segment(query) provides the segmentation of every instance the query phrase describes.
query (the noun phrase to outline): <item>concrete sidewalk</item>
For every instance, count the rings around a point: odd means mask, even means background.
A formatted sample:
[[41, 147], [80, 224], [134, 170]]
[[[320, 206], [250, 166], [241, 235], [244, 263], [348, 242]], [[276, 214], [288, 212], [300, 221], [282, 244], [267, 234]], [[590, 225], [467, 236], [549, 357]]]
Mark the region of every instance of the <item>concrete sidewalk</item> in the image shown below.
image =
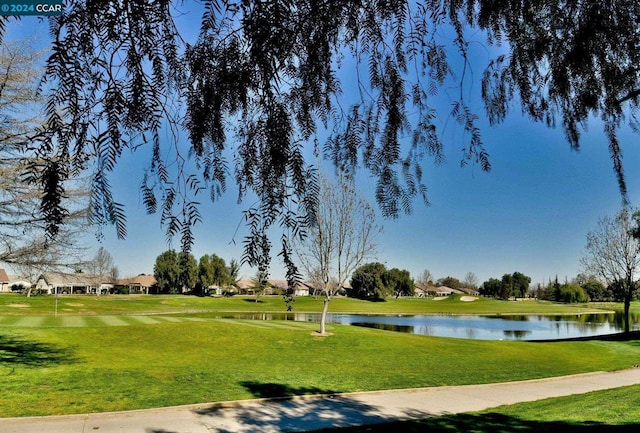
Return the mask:
[[502, 405], [613, 388], [640, 383], [640, 367], [611, 373], [593, 373], [538, 380], [494, 384], [444, 387], [345, 394], [333, 396], [314, 396], [298, 397], [286, 400], [253, 400], [195, 405], [126, 412], [47, 417], [13, 418], [0, 419], [0, 431], [4, 433], [116, 433], [182, 433], [243, 432], [260, 433], [289, 431], [294, 432], [314, 430], [324, 428], [372, 424], [412, 418], [422, 418], [449, 413], [458, 413], [485, 409]]

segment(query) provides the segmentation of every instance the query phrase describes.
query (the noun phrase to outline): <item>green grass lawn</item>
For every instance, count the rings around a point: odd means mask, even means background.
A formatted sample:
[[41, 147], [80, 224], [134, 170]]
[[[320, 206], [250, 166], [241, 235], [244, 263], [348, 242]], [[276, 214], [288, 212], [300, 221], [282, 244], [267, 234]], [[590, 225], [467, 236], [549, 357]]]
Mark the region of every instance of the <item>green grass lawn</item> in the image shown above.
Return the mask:
[[[99, 315], [96, 322], [66, 327], [9, 327], [0, 332], [0, 416], [44, 415], [132, 409], [278, 395], [369, 390], [509, 381], [593, 371], [627, 368], [640, 361], [640, 345], [636, 342], [594, 342], [534, 343], [446, 339], [335, 325], [329, 328], [335, 335], [328, 338], [313, 337], [314, 323], [277, 321], [263, 322], [244, 320], [197, 320], [175, 317], [173, 322], [104, 326]], [[131, 320], [126, 316], [114, 316], [112, 320]]]
[[[58, 317], [53, 316], [54, 298], [45, 296], [27, 298], [14, 295], [0, 295], [0, 417], [112, 411], [269, 396], [481, 383], [529, 379], [593, 371], [627, 368], [640, 362], [640, 342], [582, 342], [536, 343], [438, 338], [338, 325], [328, 326], [335, 335], [325, 338], [311, 336], [318, 324], [304, 322], [213, 319], [205, 313], [224, 311], [285, 311], [285, 305], [280, 297], [262, 297], [258, 303], [246, 298], [201, 298], [182, 296], [61, 296], [58, 301]], [[531, 301], [509, 302], [482, 299], [472, 302], [461, 302], [459, 298], [437, 301], [426, 299], [401, 299], [378, 303], [339, 298], [331, 302], [331, 311], [424, 314], [525, 314], [574, 314], [598, 308], [590, 306], [569, 306]], [[293, 311], [319, 312], [322, 300], [298, 297]]]
[[[230, 312], [254, 311], [265, 312], [286, 312], [286, 305], [280, 296], [262, 296], [255, 302], [256, 298], [237, 296], [225, 298], [200, 297], [177, 295], [111, 295], [107, 296], [61, 295], [58, 300], [57, 315], [107, 315]], [[441, 300], [412, 298], [390, 299], [385, 302], [371, 302], [348, 298], [333, 298], [329, 308], [330, 312], [372, 313], [385, 314], [574, 314], [609, 311], [621, 307], [616, 304], [585, 304], [567, 305], [535, 300], [517, 301], [503, 301], [485, 298], [480, 298], [472, 302], [461, 302], [459, 295]], [[55, 310], [55, 296], [36, 296], [28, 298], [13, 294], [0, 294], [0, 315], [53, 315]], [[320, 312], [322, 307], [322, 298], [298, 297], [293, 304], [293, 312]]]

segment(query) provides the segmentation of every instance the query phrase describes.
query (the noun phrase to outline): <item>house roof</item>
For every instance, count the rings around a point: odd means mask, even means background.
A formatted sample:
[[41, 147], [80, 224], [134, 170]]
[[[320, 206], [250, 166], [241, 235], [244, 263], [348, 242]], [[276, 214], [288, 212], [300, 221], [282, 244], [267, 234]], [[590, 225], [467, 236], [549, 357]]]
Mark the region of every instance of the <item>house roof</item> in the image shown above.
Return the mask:
[[0, 268], [0, 283], [7, 283], [9, 282], [9, 278], [6, 272], [3, 268]]
[[141, 274], [134, 277], [123, 279], [118, 280], [116, 284], [123, 285], [138, 285], [142, 287], [152, 287], [157, 283], [156, 278], [152, 275]]
[[236, 280], [235, 286], [241, 289], [248, 289], [254, 287], [255, 284], [254, 281], [250, 280], [238, 280], [237, 282]]
[[268, 280], [268, 284], [276, 288], [283, 289], [288, 289], [288, 282], [285, 280]]
[[13, 275], [9, 274], [8, 276], [9, 280], [9, 283], [26, 283], [31, 284], [31, 282], [29, 278], [25, 276], [21, 275]]
[[448, 293], [463, 294], [464, 292], [460, 290], [451, 288], [447, 286], [440, 286], [435, 288], [435, 291], [439, 293]]
[[99, 279], [101, 282], [109, 280], [107, 276], [100, 277], [92, 274], [76, 273], [48, 272], [43, 274], [40, 278], [44, 279], [48, 285], [63, 286], [94, 286]]
[[427, 284], [417, 282], [414, 284], [416, 292], [417, 291], [421, 291], [425, 292], [430, 291], [431, 288], [432, 290], [432, 286], [430, 286]]
[[471, 288], [466, 288], [462, 287], [464, 288], [460, 288], [460, 292], [461, 291], [466, 294], [473, 295], [477, 295], [480, 293], [476, 290]]
[[448, 293], [446, 294], [453, 293], [460, 294], [464, 293], [463, 291], [456, 289], [451, 288], [447, 286], [440, 286], [436, 287], [436, 286], [419, 283], [415, 283], [416, 290], [425, 292], [438, 293]]

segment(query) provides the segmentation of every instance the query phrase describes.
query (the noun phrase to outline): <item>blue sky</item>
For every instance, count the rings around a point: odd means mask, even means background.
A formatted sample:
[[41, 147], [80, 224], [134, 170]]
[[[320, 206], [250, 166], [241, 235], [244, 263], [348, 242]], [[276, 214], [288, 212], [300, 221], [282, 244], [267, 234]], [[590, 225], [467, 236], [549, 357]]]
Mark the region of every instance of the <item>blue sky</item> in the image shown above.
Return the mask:
[[[388, 266], [408, 269], [416, 279], [426, 268], [437, 278], [449, 275], [462, 279], [468, 271], [475, 273], [480, 281], [518, 271], [531, 276], [534, 283], [543, 283], [550, 277], [571, 278], [580, 271], [579, 260], [583, 253], [586, 232], [594, 228], [599, 217], [616, 212], [621, 202], [604, 135], [598, 121], [594, 120], [584, 134], [580, 152], [571, 151], [561, 129], [551, 129], [522, 117], [517, 106], [502, 125], [491, 127], [482, 119], [482, 133], [492, 166], [491, 173], [483, 173], [478, 166], [460, 167], [462, 129], [446, 119], [450, 102], [444, 91], [440, 102], [446, 162], [438, 167], [426, 158], [423, 168], [431, 206], [426, 207], [418, 200], [411, 215], [403, 215], [394, 220], [378, 219], [384, 229], [378, 240], [378, 260]], [[101, 245], [112, 254], [122, 276], [153, 272], [154, 258], [169, 247], [158, 215], [146, 215], [138, 187], [147, 158], [144, 154], [125, 154], [112, 178], [117, 200], [125, 203], [128, 219], [128, 237], [124, 240], [116, 239], [114, 228], [106, 227]], [[195, 228], [196, 240], [193, 250], [195, 257], [214, 253], [226, 259], [240, 258], [245, 230], [242, 224], [242, 212], [250, 203], [236, 204], [236, 190], [229, 181], [229, 190], [223, 199], [213, 204], [202, 198], [204, 222]], [[637, 137], [624, 128], [620, 133], [630, 198], [633, 205], [640, 205], [640, 179], [635, 168], [640, 160]], [[46, 38], [47, 24], [25, 20], [15, 35], [35, 31]], [[363, 196], [373, 202], [374, 179], [361, 174], [358, 184]], [[491, 54], [483, 45], [476, 54], [475, 76], [479, 77], [486, 61]], [[479, 83], [471, 83], [469, 91], [480, 115]], [[281, 278], [285, 275], [282, 266], [274, 256], [272, 278]], [[247, 278], [253, 277], [254, 271], [244, 266], [240, 273]], [[173, 247], [179, 248], [179, 239], [174, 239]], [[349, 72], [347, 64], [344, 74], [348, 77]]]

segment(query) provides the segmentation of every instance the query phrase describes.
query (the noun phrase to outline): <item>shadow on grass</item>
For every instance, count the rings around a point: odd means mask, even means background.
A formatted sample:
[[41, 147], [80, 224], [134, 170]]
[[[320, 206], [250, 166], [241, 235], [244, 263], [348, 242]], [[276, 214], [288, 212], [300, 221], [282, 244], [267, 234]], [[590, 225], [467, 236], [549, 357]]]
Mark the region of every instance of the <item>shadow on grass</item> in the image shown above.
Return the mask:
[[530, 342], [540, 342], [544, 343], [555, 342], [583, 341], [603, 341], [626, 342], [636, 342], [640, 341], [640, 331], [632, 331], [628, 333], [621, 332], [619, 333], [600, 335], [591, 336], [568, 338], [558, 339], [536, 340], [527, 340]]
[[325, 390], [314, 387], [307, 387], [297, 388], [286, 385], [274, 383], [262, 383], [251, 381], [239, 383], [257, 398], [272, 398], [289, 397], [302, 395], [325, 394], [334, 395], [336, 391]]
[[637, 432], [640, 424], [613, 425], [591, 422], [580, 423], [556, 422], [548, 422], [525, 420], [505, 415], [493, 413], [475, 415], [467, 414], [442, 416], [419, 420], [396, 422], [391, 422], [383, 424], [355, 427], [322, 429], [313, 431], [317, 433], [395, 433], [399, 432], [408, 433], [448, 433], [470, 431], [477, 433], [510, 432], [527, 433], [532, 432], [595, 433], [604, 431], [615, 433]]
[[243, 299], [243, 301], [251, 303], [264, 303], [264, 301], [259, 299], [254, 299], [247, 298]]
[[0, 365], [19, 365], [35, 367], [42, 367], [64, 363], [68, 364], [76, 362], [76, 359], [72, 354], [70, 350], [49, 344], [31, 341], [11, 336], [0, 335]]

